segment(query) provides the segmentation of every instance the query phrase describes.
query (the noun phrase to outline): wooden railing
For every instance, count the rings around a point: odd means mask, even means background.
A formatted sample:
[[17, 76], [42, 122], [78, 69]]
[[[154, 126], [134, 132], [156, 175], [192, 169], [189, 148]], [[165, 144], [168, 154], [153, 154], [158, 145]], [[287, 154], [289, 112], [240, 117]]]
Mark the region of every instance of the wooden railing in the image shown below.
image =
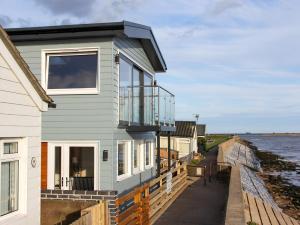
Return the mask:
[[110, 221], [108, 207], [107, 203], [105, 201], [101, 201], [96, 205], [94, 205], [85, 209], [81, 210], [81, 217], [72, 223], [70, 224], [73, 225], [109, 225], [110, 223]]
[[118, 208], [117, 213], [116, 221], [119, 225], [128, 224], [144, 225], [153, 224], [160, 216], [176, 199], [185, 189], [187, 186], [187, 175], [186, 162], [178, 165], [169, 172], [164, 174], [159, 177], [152, 180], [148, 183], [123, 196], [118, 198], [116, 202], [117, 208]]

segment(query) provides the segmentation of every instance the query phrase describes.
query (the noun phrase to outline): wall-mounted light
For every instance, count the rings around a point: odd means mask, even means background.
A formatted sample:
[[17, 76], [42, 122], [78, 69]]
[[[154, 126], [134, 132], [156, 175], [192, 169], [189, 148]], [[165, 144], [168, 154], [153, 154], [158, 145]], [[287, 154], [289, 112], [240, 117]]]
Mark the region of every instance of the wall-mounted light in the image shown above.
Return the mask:
[[108, 150], [103, 150], [103, 161], [108, 161]]
[[118, 64], [120, 63], [120, 56], [121, 55], [117, 54], [115, 56], [115, 63]]

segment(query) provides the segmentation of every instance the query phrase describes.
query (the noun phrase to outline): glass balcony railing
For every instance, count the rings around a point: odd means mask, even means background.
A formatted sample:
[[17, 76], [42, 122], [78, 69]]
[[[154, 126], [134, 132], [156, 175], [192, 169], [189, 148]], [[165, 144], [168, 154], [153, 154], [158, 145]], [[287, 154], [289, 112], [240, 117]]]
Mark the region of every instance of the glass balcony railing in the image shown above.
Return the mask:
[[175, 96], [171, 93], [165, 89], [159, 86], [132, 86], [128, 87], [120, 87], [119, 105], [120, 109], [119, 117], [120, 121], [120, 125], [135, 126], [143, 126], [175, 126]]

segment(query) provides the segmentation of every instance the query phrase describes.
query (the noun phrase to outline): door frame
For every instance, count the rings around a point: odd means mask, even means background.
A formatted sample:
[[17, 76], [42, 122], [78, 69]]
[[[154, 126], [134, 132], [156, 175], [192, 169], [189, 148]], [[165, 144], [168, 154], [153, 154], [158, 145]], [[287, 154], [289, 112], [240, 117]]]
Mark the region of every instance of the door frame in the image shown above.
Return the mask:
[[[56, 189], [55, 188], [54, 184], [55, 166], [55, 152], [54, 150], [55, 146], [60, 146], [62, 147], [62, 151], [65, 151], [63, 150], [72, 146], [77, 147], [94, 147], [94, 190], [99, 190], [100, 184], [100, 167], [99, 163], [100, 161], [99, 156], [100, 142], [98, 141], [48, 141], [48, 145], [47, 162], [48, 166], [47, 171], [47, 189], [52, 190]], [[69, 151], [67, 154], [62, 153], [62, 155], [69, 155]], [[64, 191], [64, 188], [60, 189]], [[63, 162], [63, 157], [62, 160]], [[63, 168], [63, 163], [62, 166]]]

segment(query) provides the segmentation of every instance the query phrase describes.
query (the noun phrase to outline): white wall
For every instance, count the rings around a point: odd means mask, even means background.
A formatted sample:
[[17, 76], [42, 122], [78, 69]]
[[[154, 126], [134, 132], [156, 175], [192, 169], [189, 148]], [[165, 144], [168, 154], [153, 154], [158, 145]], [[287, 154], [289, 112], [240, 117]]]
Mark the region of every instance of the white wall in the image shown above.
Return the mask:
[[[20, 203], [20, 211], [16, 212], [0, 217], [0, 225], [40, 225], [40, 164], [41, 128], [41, 113], [16, 76], [5, 60], [6, 56], [4, 51], [0, 51], [0, 138], [24, 138], [26, 145], [24, 149], [27, 156], [24, 160], [27, 165], [26, 171], [20, 171], [20, 176], [27, 176], [27, 185], [26, 182], [20, 184], [19, 188], [26, 197], [27, 199]], [[31, 161], [34, 156], [37, 162], [35, 169], [31, 165]], [[0, 39], [0, 41], [0, 47], [4, 45]]]

